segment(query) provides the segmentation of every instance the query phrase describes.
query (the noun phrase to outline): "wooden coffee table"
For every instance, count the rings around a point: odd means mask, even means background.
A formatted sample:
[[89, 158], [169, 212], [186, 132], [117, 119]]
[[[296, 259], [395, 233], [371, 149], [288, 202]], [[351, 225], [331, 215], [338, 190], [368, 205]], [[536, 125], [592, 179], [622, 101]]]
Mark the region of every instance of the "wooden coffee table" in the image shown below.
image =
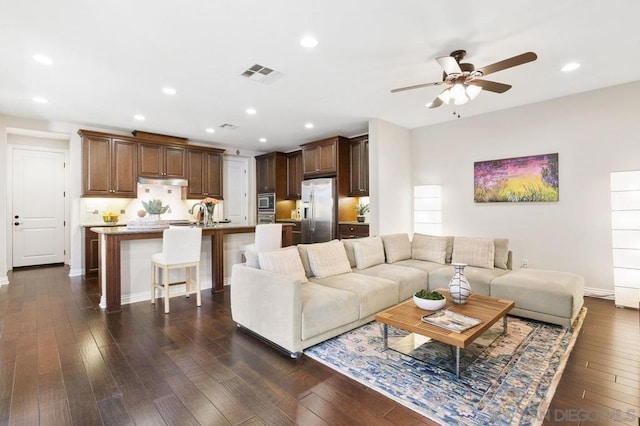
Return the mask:
[[448, 291], [441, 289], [437, 290], [448, 299], [444, 309], [481, 320], [480, 324], [461, 333], [454, 332], [438, 326], [426, 323], [421, 320], [422, 316], [429, 314], [434, 311], [423, 310], [417, 307], [411, 299], [378, 313], [374, 319], [383, 324], [383, 336], [384, 348], [388, 350], [388, 325], [396, 328], [418, 334], [455, 347], [455, 368], [456, 376], [459, 377], [460, 371], [460, 350], [468, 346], [501, 318], [503, 319], [503, 333], [507, 332], [507, 313], [515, 306], [513, 301], [473, 294], [469, 298], [466, 304], [462, 305], [454, 304]]

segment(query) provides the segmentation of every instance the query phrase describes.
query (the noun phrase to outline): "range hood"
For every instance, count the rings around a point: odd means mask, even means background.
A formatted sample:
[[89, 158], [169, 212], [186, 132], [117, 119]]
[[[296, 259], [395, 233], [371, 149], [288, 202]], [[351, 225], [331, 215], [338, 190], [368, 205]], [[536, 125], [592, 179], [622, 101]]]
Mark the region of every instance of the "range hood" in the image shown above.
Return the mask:
[[138, 176], [138, 184], [156, 185], [171, 186], [188, 186], [188, 182], [187, 179], [173, 178], [154, 178], [142, 177]]

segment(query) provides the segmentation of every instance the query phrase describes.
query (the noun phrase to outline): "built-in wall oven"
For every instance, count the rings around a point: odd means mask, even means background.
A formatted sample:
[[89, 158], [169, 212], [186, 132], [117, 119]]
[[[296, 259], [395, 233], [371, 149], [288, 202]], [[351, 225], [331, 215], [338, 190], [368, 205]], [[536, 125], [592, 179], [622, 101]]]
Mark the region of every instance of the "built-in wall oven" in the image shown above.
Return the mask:
[[262, 193], [257, 195], [257, 223], [262, 224], [275, 223], [276, 217], [276, 197], [275, 193]]
[[258, 214], [257, 217], [257, 224], [268, 224], [275, 223], [276, 219], [275, 218], [275, 214]]

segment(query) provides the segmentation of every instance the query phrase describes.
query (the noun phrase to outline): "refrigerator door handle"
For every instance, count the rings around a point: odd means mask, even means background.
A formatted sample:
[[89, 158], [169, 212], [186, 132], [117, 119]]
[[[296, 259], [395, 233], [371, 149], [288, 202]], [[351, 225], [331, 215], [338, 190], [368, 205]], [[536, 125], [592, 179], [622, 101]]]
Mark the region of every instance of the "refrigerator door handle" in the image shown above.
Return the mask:
[[311, 232], [315, 232], [315, 207], [314, 192], [313, 187], [310, 192], [310, 206], [311, 210], [310, 215], [310, 227], [309, 227]]

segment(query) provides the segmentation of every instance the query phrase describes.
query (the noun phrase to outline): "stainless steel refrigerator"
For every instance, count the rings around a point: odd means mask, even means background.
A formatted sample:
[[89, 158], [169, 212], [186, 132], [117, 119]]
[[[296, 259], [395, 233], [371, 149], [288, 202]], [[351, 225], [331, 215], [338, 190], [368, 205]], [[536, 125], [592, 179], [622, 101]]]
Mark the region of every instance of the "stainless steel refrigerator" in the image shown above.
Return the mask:
[[301, 200], [302, 204], [302, 217], [301, 221], [302, 231], [302, 243], [312, 243], [329, 241], [336, 238], [337, 198], [336, 178], [319, 178], [317, 179], [306, 180], [302, 182]]

